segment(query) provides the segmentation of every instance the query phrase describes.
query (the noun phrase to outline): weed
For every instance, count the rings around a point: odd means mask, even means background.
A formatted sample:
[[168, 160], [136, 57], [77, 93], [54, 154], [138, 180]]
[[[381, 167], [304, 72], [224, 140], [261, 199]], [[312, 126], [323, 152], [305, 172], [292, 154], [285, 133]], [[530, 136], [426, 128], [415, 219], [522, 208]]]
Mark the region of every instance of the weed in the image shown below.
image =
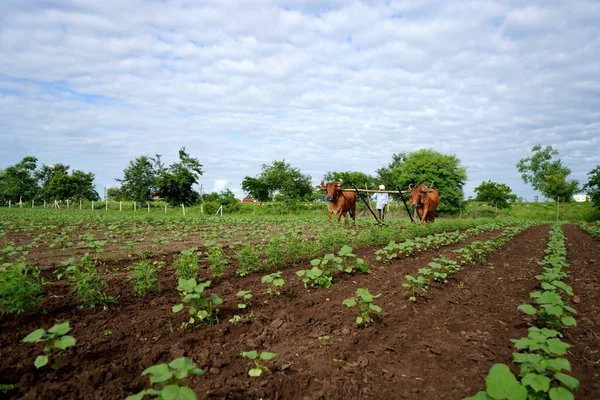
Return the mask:
[[26, 262], [21, 262], [14, 264], [10, 264], [0, 267], [0, 314], [21, 314], [39, 309], [39, 304], [42, 299], [41, 293], [43, 285], [47, 284], [42, 277], [40, 268]]

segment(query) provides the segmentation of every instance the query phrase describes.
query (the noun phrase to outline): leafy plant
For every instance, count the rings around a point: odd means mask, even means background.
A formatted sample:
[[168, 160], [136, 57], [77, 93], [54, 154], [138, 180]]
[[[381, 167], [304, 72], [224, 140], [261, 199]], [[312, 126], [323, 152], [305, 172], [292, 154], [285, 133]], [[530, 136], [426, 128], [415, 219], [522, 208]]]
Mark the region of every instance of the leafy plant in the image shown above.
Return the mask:
[[211, 272], [214, 277], [223, 277], [225, 269], [229, 263], [223, 250], [221, 246], [216, 245], [207, 249], [206, 254], [207, 258], [209, 262], [209, 268]]
[[304, 286], [310, 285], [312, 287], [323, 287], [328, 288], [332, 286], [332, 280], [333, 278], [330, 274], [316, 266], [309, 270], [302, 270], [296, 271], [296, 274], [303, 279]]
[[258, 250], [254, 247], [249, 244], [244, 244], [240, 250], [236, 254], [239, 263], [239, 267], [236, 272], [236, 276], [241, 277], [245, 276], [258, 271], [260, 259]]
[[373, 317], [372, 313], [378, 313], [382, 311], [381, 307], [374, 304], [373, 300], [380, 297], [381, 293], [374, 296], [370, 294], [368, 289], [361, 288], [357, 288], [356, 293], [356, 297], [343, 300], [342, 304], [351, 307], [358, 306], [359, 315], [356, 319], [356, 325], [367, 327], [373, 321]]
[[281, 272], [277, 272], [261, 277], [261, 283], [270, 283], [272, 287], [267, 288], [267, 293], [272, 296], [276, 295], [280, 295], [279, 288], [283, 286], [285, 282], [283, 278], [281, 278]]
[[44, 343], [44, 355], [37, 355], [34, 365], [38, 369], [48, 364], [51, 359], [54, 359], [53, 368], [58, 368], [59, 364], [59, 357], [61, 359], [66, 349], [75, 345], [76, 339], [67, 334], [71, 329], [69, 325], [69, 321], [63, 322], [65, 323], [56, 324], [47, 331], [41, 328], [33, 331], [24, 338], [21, 342], [30, 343]]
[[223, 303], [222, 299], [214, 293], [209, 294], [204, 290], [210, 286], [211, 281], [197, 283], [194, 278], [188, 279], [179, 278], [179, 284], [177, 288], [182, 298], [182, 303], [172, 307], [172, 311], [176, 313], [182, 311], [185, 307], [183, 303], [190, 303], [188, 311], [190, 315], [189, 323], [184, 323], [184, 328], [189, 324], [196, 326], [204, 325], [213, 326], [219, 322], [218, 317], [219, 309], [214, 307]]
[[519, 310], [528, 315], [536, 316], [536, 320], [538, 325], [560, 330], [576, 325], [576, 320], [570, 314], [576, 314], [576, 310], [565, 304], [559, 295], [554, 291], [546, 291], [542, 292], [536, 291], [530, 294], [539, 308], [529, 304], [523, 304], [518, 307]]
[[181, 278], [187, 279], [194, 278], [198, 276], [199, 266], [199, 257], [201, 254], [196, 247], [191, 249], [181, 251], [179, 256], [175, 259], [174, 264], [176, 268], [176, 275]]
[[462, 400], [500, 400], [504, 399], [519, 400], [527, 400], [527, 390], [516, 378], [509, 369], [509, 367], [503, 364], [495, 364], [490, 370], [485, 380], [486, 384], [486, 390], [478, 393], [474, 396], [465, 398]]
[[262, 361], [269, 361], [275, 358], [277, 355], [276, 353], [266, 352], [261, 352], [260, 355], [257, 351], [253, 350], [252, 351], [240, 353], [240, 356], [253, 360], [255, 364], [255, 368], [251, 368], [248, 372], [249, 376], [256, 377], [260, 376], [264, 372], [270, 372], [270, 369], [262, 364]]
[[42, 299], [41, 293], [43, 285], [47, 284], [41, 274], [41, 269], [25, 261], [13, 264], [8, 263], [0, 267], [0, 314], [22, 314], [31, 311], [37, 310]]
[[405, 275], [405, 278], [408, 282], [402, 284], [402, 286], [410, 291], [409, 300], [414, 302], [416, 301], [417, 293], [418, 291], [427, 292], [427, 288], [428, 286], [424, 276], [420, 275], [416, 277], [409, 275]]
[[107, 294], [108, 288], [108, 283], [100, 275], [95, 266], [94, 260], [87, 253], [80, 261], [79, 265], [71, 265], [66, 268], [65, 273], [70, 283], [74, 286], [73, 290], [77, 295], [81, 303], [81, 307], [85, 306], [93, 308], [97, 305], [102, 305], [116, 303], [116, 300], [111, 296]]
[[238, 306], [239, 309], [245, 309], [250, 305], [250, 301], [252, 297], [252, 294], [250, 290], [246, 291], [239, 291], [236, 295], [236, 296], [241, 298], [243, 303], [239, 303]]
[[130, 276], [126, 278], [126, 281], [134, 280], [134, 287], [132, 293], [135, 296], [143, 296], [150, 292], [159, 293], [161, 289], [160, 281], [157, 274], [157, 269], [162, 267], [165, 263], [156, 261], [152, 262], [148, 261], [139, 261], [129, 268], [133, 271]]
[[146, 395], [153, 396], [159, 400], [169, 400], [173, 399], [188, 400], [196, 400], [197, 396], [191, 389], [185, 386], [180, 386], [180, 381], [185, 378], [190, 374], [195, 375], [203, 375], [206, 371], [199, 369], [193, 361], [185, 357], [181, 357], [172, 361], [168, 364], [158, 364], [145, 369], [140, 376], [150, 375], [150, 385], [156, 385], [156, 388], [145, 389], [137, 394], [127, 397], [126, 400], [142, 400]]

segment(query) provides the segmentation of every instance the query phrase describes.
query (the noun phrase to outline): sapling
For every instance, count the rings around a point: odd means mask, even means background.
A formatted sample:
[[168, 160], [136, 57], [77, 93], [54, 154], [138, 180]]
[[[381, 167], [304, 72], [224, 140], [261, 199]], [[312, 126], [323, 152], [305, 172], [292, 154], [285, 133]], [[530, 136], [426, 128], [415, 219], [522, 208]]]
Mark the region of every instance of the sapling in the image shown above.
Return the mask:
[[194, 278], [186, 279], [180, 278], [177, 289], [182, 297], [182, 303], [172, 307], [172, 311], [176, 313], [184, 309], [184, 303], [190, 303], [189, 308], [190, 319], [188, 323], [184, 323], [184, 328], [189, 324], [196, 326], [203, 325], [213, 326], [219, 322], [218, 317], [219, 309], [214, 306], [223, 303], [222, 299], [214, 293], [208, 294], [204, 290], [210, 286], [211, 281], [197, 283]]
[[23, 339], [22, 342], [31, 343], [44, 343], [44, 355], [37, 355], [34, 365], [38, 369], [48, 364], [51, 359], [54, 359], [53, 368], [57, 369], [60, 361], [56, 357], [60, 358], [64, 355], [64, 350], [75, 345], [76, 339], [69, 335], [66, 335], [71, 329], [69, 325], [69, 321], [63, 322], [65, 323], [56, 324], [52, 327], [47, 332], [42, 328], [34, 330]]
[[374, 304], [373, 300], [380, 297], [381, 293], [374, 296], [369, 293], [368, 289], [361, 288], [357, 288], [356, 293], [356, 297], [343, 300], [342, 304], [351, 307], [358, 305], [359, 316], [356, 319], [356, 325], [367, 327], [373, 320], [372, 312], [378, 313], [382, 311], [381, 307]]
[[238, 306], [239, 309], [246, 309], [249, 305], [250, 307], [250, 301], [252, 297], [252, 294], [250, 290], [246, 291], [239, 291], [236, 295], [236, 296], [241, 298], [243, 303], [239, 303]]
[[283, 278], [281, 278], [281, 272], [277, 272], [261, 277], [261, 283], [270, 283], [272, 287], [267, 289], [267, 293], [272, 296], [276, 295], [280, 295], [280, 291], [278, 289], [283, 286], [285, 282]]
[[203, 375], [206, 371], [199, 369], [193, 361], [185, 357], [181, 357], [172, 361], [168, 364], [158, 364], [145, 369], [141, 376], [150, 375], [150, 384], [156, 387], [144, 390], [135, 395], [129, 396], [125, 400], [142, 400], [146, 395], [153, 396], [160, 400], [177, 399], [196, 400], [197, 396], [191, 389], [185, 386], [180, 386], [180, 381], [190, 374], [195, 375]]
[[252, 351], [240, 353], [240, 356], [253, 360], [255, 364], [255, 368], [251, 368], [248, 372], [249, 376], [256, 377], [260, 376], [264, 372], [270, 372], [270, 369], [262, 364], [262, 361], [267, 361], [271, 360], [278, 355], [275, 353], [265, 352], [261, 352], [260, 355], [257, 351], [253, 350]]

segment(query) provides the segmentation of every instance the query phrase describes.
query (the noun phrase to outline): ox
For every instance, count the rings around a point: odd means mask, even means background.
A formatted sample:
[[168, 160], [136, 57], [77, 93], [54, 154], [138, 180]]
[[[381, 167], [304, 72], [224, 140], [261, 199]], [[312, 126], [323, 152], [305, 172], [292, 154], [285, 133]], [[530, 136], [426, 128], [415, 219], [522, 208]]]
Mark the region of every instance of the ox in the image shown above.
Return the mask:
[[340, 223], [342, 215], [344, 215], [345, 221], [344, 226], [346, 226], [348, 222], [348, 217], [347, 213], [349, 212], [355, 224], [356, 212], [356, 198], [354, 192], [344, 192], [341, 190], [341, 186], [344, 180], [340, 179], [338, 183], [326, 183], [322, 180], [321, 184], [326, 192], [326, 197], [329, 202], [329, 219], [332, 224], [332, 215], [337, 214], [338, 223]]
[[430, 222], [434, 222], [439, 198], [438, 191], [435, 189], [429, 188], [421, 183], [414, 189], [411, 184], [407, 187], [410, 191], [410, 202], [413, 209], [419, 217], [422, 225], [425, 221]]

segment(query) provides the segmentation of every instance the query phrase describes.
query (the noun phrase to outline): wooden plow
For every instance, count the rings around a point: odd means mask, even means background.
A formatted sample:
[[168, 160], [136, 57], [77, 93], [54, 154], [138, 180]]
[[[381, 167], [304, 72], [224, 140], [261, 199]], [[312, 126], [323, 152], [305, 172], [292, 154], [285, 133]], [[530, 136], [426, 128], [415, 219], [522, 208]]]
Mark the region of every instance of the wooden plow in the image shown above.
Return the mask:
[[367, 198], [369, 193], [382, 193], [382, 192], [390, 194], [399, 194], [401, 199], [405, 206], [407, 212], [412, 222], [415, 222], [404, 197], [403, 194], [408, 192], [399, 190], [395, 191], [391, 190], [383, 191], [379, 190], [359, 189], [353, 184], [354, 189], [341, 189], [342, 191], [351, 192], [355, 192], [357, 197], [358, 197], [363, 201], [367, 208], [378, 223], [384, 224], [373, 210], [370, 204], [370, 200], [365, 198], [362, 194], [367, 194]]

